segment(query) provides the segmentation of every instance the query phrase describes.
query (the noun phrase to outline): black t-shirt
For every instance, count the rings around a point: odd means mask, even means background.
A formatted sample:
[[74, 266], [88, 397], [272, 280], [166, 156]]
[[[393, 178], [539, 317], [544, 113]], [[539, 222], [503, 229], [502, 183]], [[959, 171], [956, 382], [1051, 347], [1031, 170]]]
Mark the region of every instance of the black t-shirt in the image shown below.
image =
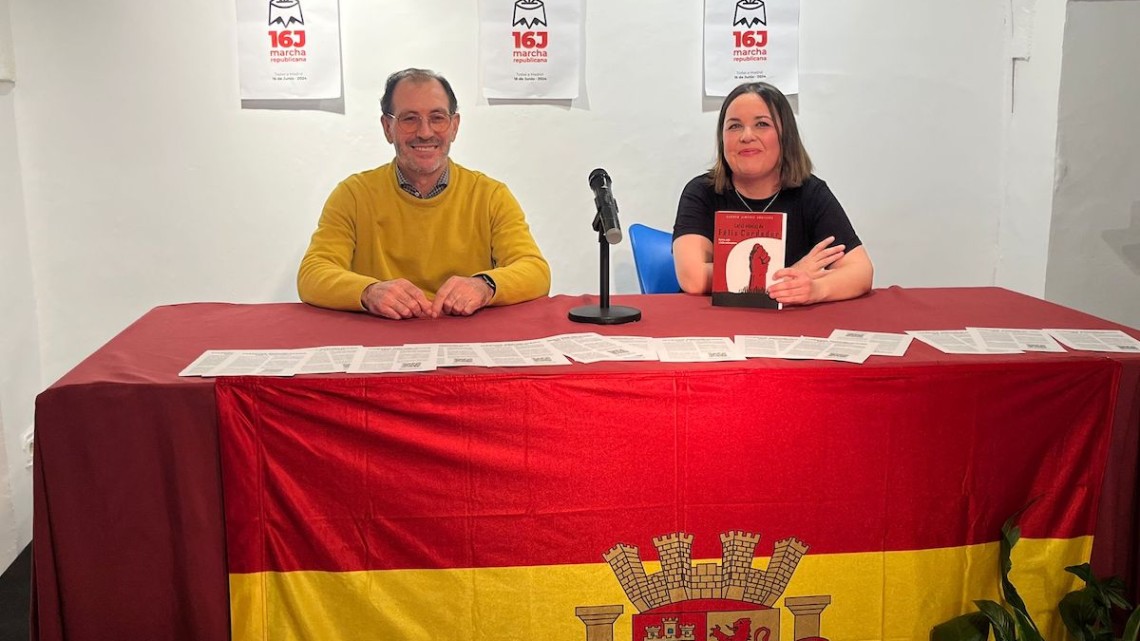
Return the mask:
[[[786, 213], [787, 219], [786, 261], [789, 266], [800, 260], [817, 243], [830, 236], [835, 236], [834, 244], [845, 244], [845, 251], [849, 252], [862, 244], [842, 207], [823, 180], [811, 175], [800, 187], [783, 189], [766, 211]], [[713, 241], [715, 215], [716, 211], [759, 212], [768, 204], [767, 199], [759, 200], [739, 197], [731, 188], [723, 194], [716, 193], [706, 173], [689, 181], [681, 195], [673, 233], [674, 239], [687, 234], [698, 234]]]

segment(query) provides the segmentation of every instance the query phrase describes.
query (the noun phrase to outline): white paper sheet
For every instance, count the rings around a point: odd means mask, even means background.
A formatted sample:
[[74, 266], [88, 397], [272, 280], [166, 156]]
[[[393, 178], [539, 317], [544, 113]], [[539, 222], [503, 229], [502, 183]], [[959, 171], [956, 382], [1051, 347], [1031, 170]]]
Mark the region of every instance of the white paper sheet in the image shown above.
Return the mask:
[[548, 337], [544, 339], [560, 352], [578, 362], [586, 363], [609, 361], [644, 360], [644, 354], [616, 340], [594, 333], [574, 333]]
[[799, 15], [800, 0], [705, 0], [704, 45], [704, 65], [705, 93], [710, 96], [725, 96], [740, 83], [761, 81], [773, 84], [787, 95], [798, 93]]
[[1091, 330], [1069, 329], [1045, 329], [1044, 331], [1068, 347], [1075, 350], [1127, 353], [1140, 353], [1140, 341], [1119, 330]]
[[358, 352], [347, 371], [351, 373], [419, 372], [436, 370], [437, 363], [438, 344], [415, 344], [396, 347], [367, 347]]
[[960, 330], [931, 330], [909, 331], [907, 333], [917, 339], [947, 354], [997, 354], [1022, 353], [1017, 349], [991, 349], [977, 342], [974, 336], [964, 328]]
[[623, 360], [638, 361], [657, 361], [658, 357], [652, 343], [653, 339], [649, 337], [641, 336], [609, 336], [610, 339], [624, 346], [631, 351], [633, 355]]
[[973, 336], [976, 342], [988, 349], [995, 350], [1049, 352], [1064, 352], [1064, 348], [1043, 330], [990, 328], [981, 328], [971, 327], [966, 330]]
[[829, 360], [861, 364], [869, 357], [874, 350], [874, 345], [868, 342], [834, 342], [828, 339], [816, 337], [801, 337], [781, 352], [780, 356], [787, 359], [812, 360]]
[[801, 338], [796, 336], [746, 335], [735, 335], [734, 342], [739, 352], [748, 358], [781, 358], [779, 354]]
[[582, 0], [481, 0], [479, 4], [480, 26], [480, 51], [484, 97], [491, 99], [573, 99], [579, 97], [579, 78], [582, 24]]
[[307, 350], [240, 350], [234, 352], [232, 356], [203, 375], [208, 377], [229, 376], [293, 376], [297, 368], [308, 354]]
[[874, 346], [873, 355], [899, 357], [904, 356], [913, 339], [911, 335], [903, 334], [835, 329], [828, 338], [833, 341], [868, 342]]
[[179, 373], [179, 376], [205, 376], [211, 371], [232, 357], [236, 352], [236, 350], [207, 350]]
[[341, 96], [341, 73], [338, 0], [237, 0], [238, 62], [241, 99], [331, 99]]
[[746, 359], [731, 340], [725, 337], [672, 337], [654, 339], [653, 344], [657, 353], [659, 360], [663, 362], [704, 362], [741, 361]]
[[563, 354], [543, 340], [526, 341], [487, 343], [480, 344], [480, 348], [490, 359], [493, 366], [500, 367], [513, 367], [563, 365], [572, 364]]
[[437, 367], [458, 367], [462, 366], [483, 367], [489, 367], [492, 363], [478, 344], [456, 343], [438, 344]]
[[297, 368], [296, 374], [318, 374], [346, 372], [357, 352], [364, 348], [360, 346], [326, 346], [310, 349], [308, 355]]

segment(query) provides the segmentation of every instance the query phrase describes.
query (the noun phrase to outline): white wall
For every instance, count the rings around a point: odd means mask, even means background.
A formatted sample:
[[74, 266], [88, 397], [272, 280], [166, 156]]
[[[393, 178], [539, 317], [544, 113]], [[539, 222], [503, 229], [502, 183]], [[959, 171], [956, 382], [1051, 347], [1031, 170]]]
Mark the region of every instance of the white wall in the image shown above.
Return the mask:
[[[17, 145], [16, 124], [13, 107], [15, 94], [19, 91], [12, 82], [0, 81], [0, 298], [5, 308], [0, 317], [0, 572], [6, 567], [31, 538], [31, 483], [30, 454], [25, 447], [25, 435], [32, 425], [34, 397], [41, 387], [37, 324]], [[10, 68], [11, 56], [8, 0], [0, 0], [0, 71]]]
[[1135, 327], [1140, 327], [1140, 130], [1137, 126], [1137, 115], [1140, 111], [1140, 78], [1136, 70], [1140, 55], [1140, 0], [1121, 0], [1112, 2], [1073, 2], [1068, 7], [1060, 90], [1059, 121], [1059, 168], [1050, 239], [1046, 295], [1049, 299]]
[[[411, 64], [435, 68], [454, 80], [464, 118], [453, 156], [460, 162], [507, 181], [521, 201], [553, 269], [555, 293], [596, 292], [596, 246], [586, 174], [599, 165], [611, 172], [624, 221], [670, 227], [681, 186], [711, 162], [716, 101], [701, 98], [701, 2], [588, 2], [584, 95], [572, 104], [488, 105], [478, 98], [476, 2], [449, 3], [445, 13], [436, 3], [341, 1], [346, 114], [239, 109], [233, 3], [64, 2], [60, 0], [14, 0], [11, 10], [22, 79], [16, 97], [26, 203], [41, 312], [45, 377], [51, 381], [146, 310], [158, 304], [191, 300], [295, 300], [293, 273], [328, 191], [343, 176], [391, 159], [378, 125], [378, 99], [386, 73]], [[803, 3], [800, 114], [807, 143], [821, 175], [843, 201], [877, 265], [877, 285], [992, 285], [997, 257], [1001, 186], [1004, 68], [1007, 28], [1000, 2], [820, 1]], [[614, 252], [615, 292], [637, 291], [628, 246]]]
[[997, 249], [998, 212], [1001, 206], [1000, 157], [1002, 82], [1002, 59], [1006, 36], [999, 4], [990, 2], [874, 2], [803, 2], [801, 125], [819, 174], [827, 180], [845, 206], [876, 265], [876, 285], [936, 286], [992, 284]]
[[1006, 83], [1002, 172], [1004, 191], [998, 238], [999, 252], [995, 284], [1039, 297], [1045, 293], [1049, 235], [1051, 221], [1057, 133], [1057, 115], [1063, 40], [1065, 32], [1066, 0], [1013, 0], [1010, 4], [1009, 38], [1005, 61]]

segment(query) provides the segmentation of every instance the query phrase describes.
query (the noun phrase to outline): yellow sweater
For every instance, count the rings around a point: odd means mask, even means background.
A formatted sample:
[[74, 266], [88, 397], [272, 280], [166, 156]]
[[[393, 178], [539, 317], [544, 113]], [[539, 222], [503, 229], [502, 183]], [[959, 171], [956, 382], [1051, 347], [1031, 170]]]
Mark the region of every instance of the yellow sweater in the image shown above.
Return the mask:
[[448, 277], [488, 274], [498, 286], [490, 305], [508, 305], [548, 295], [551, 273], [529, 230], [520, 206], [504, 184], [450, 161], [450, 182], [441, 194], [429, 199], [418, 199], [398, 187], [394, 162], [354, 175], [341, 182], [329, 196], [298, 272], [298, 291], [302, 301], [319, 307], [360, 311], [362, 291], [373, 282], [404, 278], [421, 288], [430, 300]]

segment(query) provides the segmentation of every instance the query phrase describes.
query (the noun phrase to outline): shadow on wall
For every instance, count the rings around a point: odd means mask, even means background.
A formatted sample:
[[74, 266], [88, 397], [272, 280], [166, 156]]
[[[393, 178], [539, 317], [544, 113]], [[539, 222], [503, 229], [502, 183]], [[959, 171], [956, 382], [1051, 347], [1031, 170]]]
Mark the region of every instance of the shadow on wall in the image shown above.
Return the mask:
[[1104, 230], [1102, 236], [1108, 245], [1125, 263], [1134, 274], [1140, 275], [1140, 200], [1133, 203], [1131, 211], [1131, 219], [1129, 227], [1122, 229]]
[[345, 105], [342, 87], [342, 97], [333, 99], [241, 99], [241, 109], [280, 110], [305, 111], [321, 111], [343, 115], [345, 114]]

